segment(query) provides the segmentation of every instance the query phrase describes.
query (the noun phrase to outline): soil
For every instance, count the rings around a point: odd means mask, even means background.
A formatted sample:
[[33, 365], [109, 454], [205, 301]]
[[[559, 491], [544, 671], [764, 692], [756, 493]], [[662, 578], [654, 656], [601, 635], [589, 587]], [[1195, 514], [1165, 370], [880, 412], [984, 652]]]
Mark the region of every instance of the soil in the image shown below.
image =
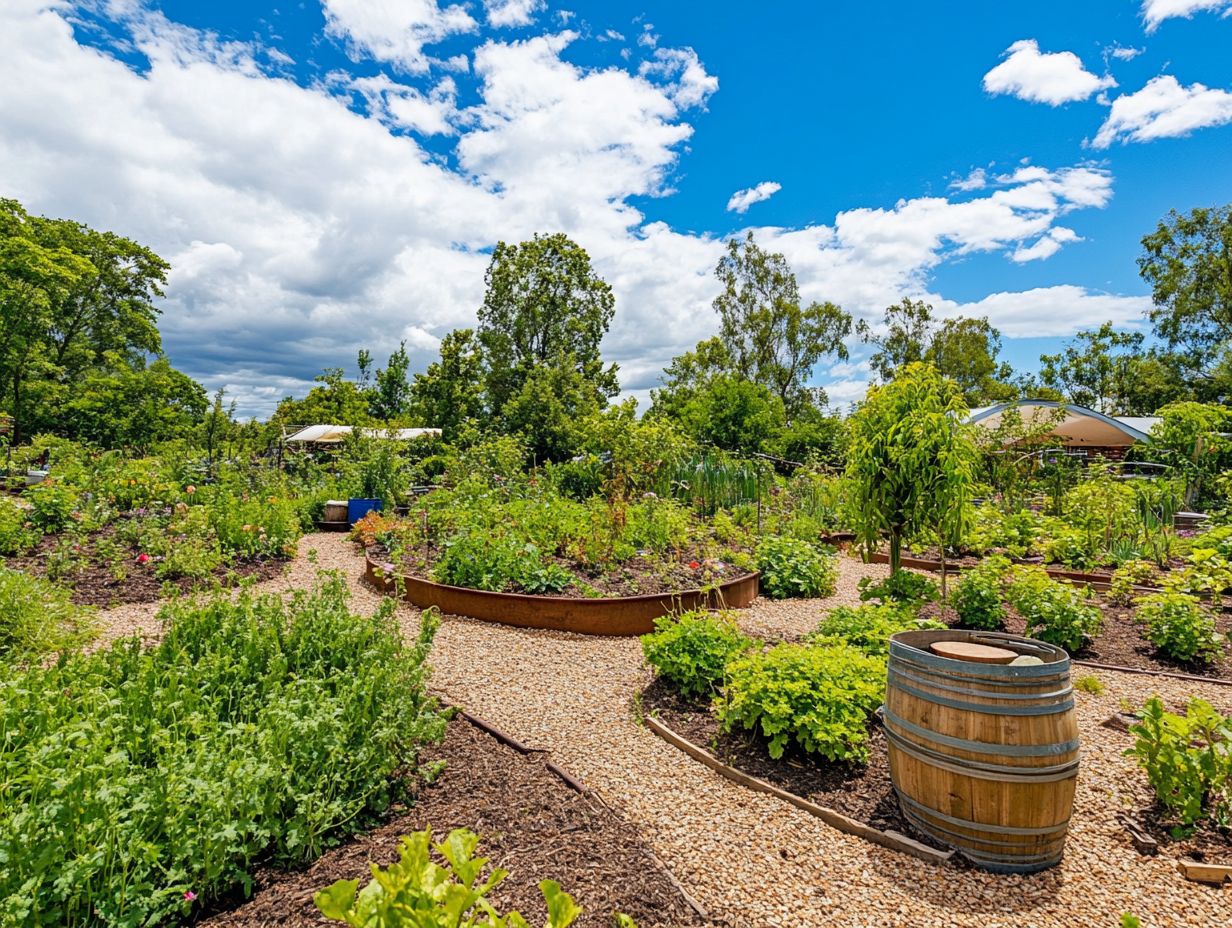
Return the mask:
[[370, 880], [369, 860], [383, 866], [397, 860], [400, 837], [429, 826], [438, 841], [454, 828], [467, 827], [481, 836], [477, 854], [489, 858], [489, 866], [506, 868], [510, 875], [488, 897], [498, 910], [518, 909], [532, 925], [543, 924], [547, 915], [537, 883], [544, 879], [556, 879], [584, 910], [575, 928], [608, 928], [615, 911], [629, 913], [641, 927], [702, 925], [636, 828], [596, 800], [573, 790], [546, 768], [544, 751], [522, 755], [459, 717], [451, 723], [443, 744], [424, 752], [424, 761], [445, 760], [445, 770], [434, 783], [421, 787], [413, 805], [397, 810], [384, 825], [325, 854], [302, 872], [259, 871], [253, 898], [232, 909], [213, 913], [202, 923], [230, 928], [265, 928], [269, 926], [316, 926], [331, 924], [318, 913], [311, 899], [314, 893], [340, 879]]
[[[209, 580], [186, 578], [167, 580], [158, 577], [155, 572], [156, 564], [153, 560], [144, 565], [137, 563], [138, 551], [130, 551], [124, 579], [116, 578], [109, 563], [98, 557], [93, 546], [95, 541], [110, 536], [113, 530], [110, 526], [84, 540], [74, 570], [55, 581], [71, 590], [73, 602], [79, 605], [110, 607], [122, 604], [154, 602], [162, 598], [165, 584], [170, 583], [183, 592], [208, 586], [215, 581], [230, 585], [245, 577], [263, 581], [279, 576], [290, 562], [290, 558], [260, 558], [244, 559], [215, 570]], [[43, 538], [35, 550], [27, 555], [4, 559], [4, 566], [40, 577], [47, 577], [47, 558], [60, 544], [61, 536], [49, 535]]]
[[881, 830], [894, 830], [934, 847], [945, 850], [944, 846], [914, 830], [901, 813], [891, 782], [886, 739], [881, 725], [875, 721], [870, 728], [868, 764], [834, 763], [788, 750], [779, 761], [769, 757], [765, 739], [754, 732], [723, 733], [708, 701], [688, 699], [657, 677], [642, 693], [642, 710], [661, 719], [666, 725], [691, 742], [708, 750], [724, 763], [746, 774], [760, 778], [794, 794]]
[[[555, 557], [548, 559], [575, 577], [574, 584], [561, 591], [541, 594], [569, 598], [599, 598], [676, 593], [716, 583], [724, 583], [749, 575], [748, 571], [727, 563], [686, 554], [677, 561], [667, 562], [637, 555], [606, 572], [585, 568], [565, 558]], [[407, 574], [430, 578], [440, 551], [434, 546], [403, 552], [400, 567]], [[388, 551], [378, 544], [371, 549], [373, 557], [387, 561], [391, 559]], [[511, 584], [505, 591], [534, 596]]]
[[[1098, 595], [1089, 602], [1101, 609], [1104, 619], [1100, 633], [1080, 651], [1072, 655], [1075, 659], [1139, 669], [1232, 680], [1232, 646], [1225, 637], [1232, 630], [1232, 614], [1221, 612], [1214, 614], [1218, 630], [1224, 637], [1223, 656], [1209, 663], [1177, 661], [1162, 654], [1142, 636], [1142, 627], [1134, 620], [1132, 608], [1114, 605]], [[921, 610], [921, 616], [934, 619], [955, 627], [960, 625], [957, 615], [952, 608], [931, 602]], [[1003, 631], [1018, 635], [1026, 635], [1026, 621], [1011, 607], [1007, 606], [1007, 617]]]
[[1220, 828], [1208, 821], [1199, 824], [1192, 833], [1186, 834], [1182, 829], [1173, 834], [1174, 822], [1162, 807], [1155, 805], [1139, 812], [1137, 822], [1159, 843], [1161, 853], [1174, 857], [1214, 864], [1232, 865], [1232, 833], [1228, 829]]

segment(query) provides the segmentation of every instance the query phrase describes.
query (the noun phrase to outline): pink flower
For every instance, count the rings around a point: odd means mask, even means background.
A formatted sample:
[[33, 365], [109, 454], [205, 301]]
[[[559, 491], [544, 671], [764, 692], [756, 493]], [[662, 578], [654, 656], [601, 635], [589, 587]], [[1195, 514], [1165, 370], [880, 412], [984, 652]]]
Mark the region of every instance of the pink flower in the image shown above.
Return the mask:
[[151, 558], [148, 554], [144, 553], [140, 553], [136, 559], [139, 564], [145, 564], [149, 562]]
[[188, 485], [185, 490], [186, 494], [191, 495], [195, 493], [196, 489], [194, 485]]
[[183, 893], [183, 897], [186, 901], [193, 902], [197, 897], [194, 891], [188, 890]]

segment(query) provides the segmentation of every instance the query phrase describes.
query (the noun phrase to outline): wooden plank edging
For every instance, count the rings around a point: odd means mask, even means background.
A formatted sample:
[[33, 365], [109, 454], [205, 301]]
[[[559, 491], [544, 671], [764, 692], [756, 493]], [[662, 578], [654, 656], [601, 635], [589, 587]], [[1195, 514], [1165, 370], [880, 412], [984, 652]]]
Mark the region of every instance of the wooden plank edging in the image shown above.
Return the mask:
[[759, 778], [753, 777], [723, 763], [707, 751], [684, 738], [658, 719], [646, 714], [643, 719], [652, 732], [722, 776], [747, 788], [774, 796], [814, 816], [840, 831], [863, 839], [889, 849], [910, 855], [931, 864], [939, 865], [948, 863], [954, 855], [954, 851], [940, 851], [899, 833], [879, 830], [836, 811], [816, 804]]

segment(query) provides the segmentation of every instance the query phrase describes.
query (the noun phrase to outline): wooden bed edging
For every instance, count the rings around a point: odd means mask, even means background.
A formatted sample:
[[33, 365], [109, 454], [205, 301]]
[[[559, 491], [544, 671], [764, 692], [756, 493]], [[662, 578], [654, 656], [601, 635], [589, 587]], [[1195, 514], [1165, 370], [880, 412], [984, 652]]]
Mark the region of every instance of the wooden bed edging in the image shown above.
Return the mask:
[[669, 613], [704, 608], [743, 608], [749, 606], [759, 594], [760, 573], [756, 571], [726, 582], [714, 590], [689, 590], [671, 593], [589, 599], [491, 592], [445, 585], [410, 575], [395, 578], [393, 564], [375, 562], [370, 553], [365, 552], [365, 577], [372, 585], [385, 592], [395, 590], [399, 581], [403, 584], [405, 600], [420, 608], [437, 607], [445, 614], [465, 616], [514, 626], [610, 636], [635, 636], [653, 632], [655, 620]]
[[684, 738], [654, 716], [644, 714], [643, 719], [652, 732], [722, 776], [745, 787], [774, 796], [818, 818], [838, 830], [886, 848], [913, 856], [927, 863], [938, 865], [949, 863], [955, 851], [941, 851], [894, 831], [882, 831], [836, 811], [816, 804], [759, 778], [753, 777], [723, 763], [707, 751]]
[[1154, 676], [1193, 682], [1207, 683], [1225, 686], [1232, 686], [1232, 680], [1170, 671], [1164, 671], [1147, 668], [1135, 668], [1119, 665], [1075, 659], [1070, 659], [1073, 665], [1108, 671]]

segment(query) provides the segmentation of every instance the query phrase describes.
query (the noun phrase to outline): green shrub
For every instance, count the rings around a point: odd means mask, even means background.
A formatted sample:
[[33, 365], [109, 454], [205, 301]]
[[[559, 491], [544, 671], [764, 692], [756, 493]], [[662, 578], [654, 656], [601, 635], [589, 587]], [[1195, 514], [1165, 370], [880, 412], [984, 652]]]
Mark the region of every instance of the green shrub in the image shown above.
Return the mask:
[[296, 504], [287, 497], [274, 494], [238, 494], [221, 487], [211, 495], [206, 504], [210, 526], [216, 535], [225, 555], [244, 558], [293, 556], [300, 533], [300, 519]]
[[21, 555], [30, 551], [38, 544], [42, 533], [36, 529], [32, 521], [30, 512], [6, 497], [0, 497], [0, 555], [7, 556]]
[[952, 594], [951, 601], [963, 626], [967, 628], [985, 630], [997, 630], [1003, 626], [1007, 611], [1002, 601], [1004, 576], [1010, 565], [1007, 558], [994, 556], [985, 559], [979, 566], [963, 573]]
[[1026, 621], [1026, 634], [1065, 649], [1071, 653], [1079, 651], [1089, 638], [1093, 638], [1099, 632], [1103, 617], [1097, 608], [1088, 604], [1089, 590], [1054, 581], [1040, 568], [1019, 566], [1011, 572], [1006, 594], [1010, 602]]
[[900, 570], [877, 582], [869, 577], [861, 578], [858, 584], [860, 601], [878, 600], [884, 603], [899, 603], [917, 605], [938, 600], [940, 593], [937, 585], [923, 575], [907, 570]]
[[258, 865], [298, 865], [314, 858], [344, 834], [368, 825], [406, 791], [403, 774], [415, 772], [420, 743], [441, 737], [445, 723], [425, 691], [426, 659], [439, 619], [427, 612], [417, 644], [405, 646], [389, 600], [370, 617], [350, 614], [344, 580], [336, 576], [314, 589], [290, 596], [218, 596], [209, 601], [172, 603], [164, 610], [165, 638], [148, 651], [136, 637], [90, 655], [73, 654], [51, 668], [0, 669], [0, 766], [7, 782], [0, 815], [0, 925], [102, 924], [132, 926], [188, 919], [192, 893], [204, 904], [250, 888]]
[[761, 583], [764, 592], [771, 598], [808, 597], [824, 597], [833, 595], [837, 580], [837, 568], [834, 555], [831, 551], [800, 540], [786, 537], [766, 537], [760, 543], [757, 550], [758, 568], [762, 571]]
[[834, 608], [808, 637], [810, 641], [819, 644], [849, 645], [870, 656], [884, 658], [888, 653], [890, 636], [903, 631], [946, 628], [943, 623], [919, 618], [915, 609], [908, 606], [892, 604], [875, 605], [867, 603], [857, 607], [841, 606]]
[[729, 662], [725, 698], [716, 703], [719, 721], [726, 732], [738, 727], [757, 731], [768, 740], [769, 755], [778, 760], [790, 744], [807, 753], [815, 753], [832, 761], [866, 761], [869, 717], [883, 701], [885, 686], [885, 663], [848, 646], [819, 646], [803, 644], [780, 644], [766, 651], [753, 653]]
[[700, 696], [713, 692], [723, 680], [726, 665], [734, 657], [751, 647], [752, 642], [740, 632], [734, 621], [724, 614], [714, 615], [701, 610], [657, 619], [655, 632], [642, 636], [641, 641], [645, 659], [665, 681], [686, 696]]
[[1106, 597], [1111, 604], [1129, 605], [1134, 596], [1134, 587], [1152, 582], [1155, 576], [1154, 566], [1148, 561], [1135, 559], [1123, 563], [1113, 572]]
[[[401, 838], [398, 861], [385, 868], [372, 864], [373, 878], [361, 892], [358, 880], [340, 880], [313, 896], [315, 905], [327, 919], [343, 922], [355, 928], [458, 928], [463, 925], [478, 928], [529, 928], [528, 922], [516, 911], [500, 917], [485, 897], [509, 875], [505, 869], [495, 868], [485, 877], [488, 858], [474, 856], [479, 838], [467, 829], [453, 829], [443, 843], [432, 846], [430, 829]], [[539, 885], [549, 915], [545, 928], [567, 928], [582, 914], [572, 897], [553, 880], [543, 880]], [[431, 859], [432, 849], [446, 862], [441, 866]], [[633, 925], [630, 919], [618, 924]]]
[[73, 514], [78, 513], [79, 495], [73, 488], [49, 481], [29, 489], [25, 493], [25, 498], [31, 503], [30, 520], [34, 526], [45, 533], [59, 533], [75, 522]]
[[1218, 657], [1223, 652], [1224, 638], [1218, 634], [1215, 620], [1194, 596], [1177, 592], [1165, 592], [1142, 597], [1137, 600], [1136, 619], [1146, 624], [1146, 638], [1164, 654], [1176, 660], [1208, 662]]
[[1222, 715], [1203, 699], [1192, 699], [1184, 716], [1166, 711], [1159, 696], [1147, 700], [1140, 715], [1140, 721], [1129, 729], [1135, 737], [1135, 745], [1125, 753], [1134, 757], [1144, 770], [1160, 804], [1187, 827], [1208, 818], [1224, 828], [1232, 823], [1232, 718]]
[[1102, 695], [1105, 691], [1105, 687], [1102, 681], [1094, 675], [1089, 674], [1078, 678], [1074, 681], [1074, 688], [1080, 691], [1093, 695]]
[[64, 588], [17, 571], [0, 568], [0, 662], [37, 661], [41, 656], [79, 645], [90, 638], [94, 631], [91, 611], [74, 605], [69, 592]]

